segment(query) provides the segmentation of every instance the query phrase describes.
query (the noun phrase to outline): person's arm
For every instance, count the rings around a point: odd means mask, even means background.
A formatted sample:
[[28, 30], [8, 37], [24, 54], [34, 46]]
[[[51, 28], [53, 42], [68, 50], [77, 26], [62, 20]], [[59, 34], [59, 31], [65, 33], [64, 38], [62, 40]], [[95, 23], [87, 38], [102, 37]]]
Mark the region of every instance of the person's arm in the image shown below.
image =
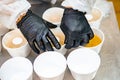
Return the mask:
[[60, 27], [63, 32], [65, 35], [65, 45], [66, 43], [65, 47], [68, 49], [72, 48], [77, 47], [80, 45], [84, 45], [90, 42], [88, 41], [93, 38], [94, 34], [85, 16], [86, 11], [88, 14], [91, 10], [91, 8], [90, 4], [87, 4], [91, 2], [88, 2], [92, 0], [65, 0], [64, 2], [63, 0], [62, 7], [63, 5], [65, 9], [64, 12], [61, 23]]
[[26, 0], [1, 0], [0, 3], [0, 23], [4, 26], [9, 29], [13, 29], [17, 27], [16, 24], [17, 19], [21, 16], [19, 15], [21, 15], [27, 12], [30, 7], [31, 7], [30, 3]]
[[[0, 1], [1, 4], [5, 6], [5, 10], [10, 10], [10, 15], [6, 14], [2, 14], [5, 12], [1, 11], [0, 14], [1, 12], [0, 16], [1, 20], [0, 18], [0, 23], [9, 29], [19, 28], [22, 33], [27, 40], [30, 46], [34, 52], [39, 53], [40, 53], [40, 50], [47, 51], [51, 51], [53, 50], [53, 46], [58, 49], [60, 49], [60, 47], [61, 47], [59, 43], [52, 32], [51, 32], [49, 28], [54, 28], [58, 26], [51, 24], [51, 23], [44, 20], [42, 18], [35, 14], [30, 10], [29, 11], [30, 5], [30, 3], [26, 0], [10, 0], [12, 1], [8, 0], [9, 1], [11, 2], [4, 2], [4, 0], [3, 1], [3, 2]], [[2, 9], [4, 10], [3, 7]]]
[[28, 11], [24, 16], [21, 17], [23, 18], [20, 18], [17, 24], [17, 26], [21, 31], [27, 40], [30, 46], [33, 50], [35, 52], [39, 54], [40, 52], [40, 50], [47, 51], [53, 51], [53, 46], [58, 49], [60, 49], [60, 47], [61, 47], [59, 43], [52, 32], [50, 31], [49, 26], [56, 27], [57, 27], [57, 26], [50, 23], [44, 20], [40, 17], [37, 15], [31, 12], [33, 11], [29, 10]]
[[87, 12], [87, 13], [91, 12], [91, 10], [94, 5], [96, 1], [97, 0], [64, 0], [61, 5], [65, 7], [66, 8], [70, 7], [75, 10], [77, 10], [83, 12]]

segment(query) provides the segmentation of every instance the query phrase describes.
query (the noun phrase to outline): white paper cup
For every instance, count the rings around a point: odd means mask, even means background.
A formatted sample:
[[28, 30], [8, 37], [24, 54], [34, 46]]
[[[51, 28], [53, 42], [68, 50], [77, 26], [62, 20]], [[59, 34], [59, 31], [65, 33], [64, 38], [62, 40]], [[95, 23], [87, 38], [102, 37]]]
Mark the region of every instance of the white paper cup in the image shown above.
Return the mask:
[[19, 56], [23, 57], [27, 57], [29, 54], [31, 50], [31, 49], [27, 41], [22, 34], [19, 29], [14, 29], [16, 30], [13, 30], [7, 33], [3, 36], [2, 43], [3, 46], [8, 52], [12, 57], [19, 57]]
[[81, 48], [77, 49], [73, 51], [68, 55], [67, 60], [68, 67], [70, 70], [72, 75], [75, 80], [92, 80], [95, 76], [99, 68], [101, 60], [100, 59], [99, 55], [97, 54], [96, 53], [96, 52], [90, 49], [84, 48]]
[[39, 76], [40, 80], [63, 80], [64, 76], [64, 75], [66, 68], [67, 64], [66, 66], [66, 61], [65, 57], [61, 54], [57, 52], [53, 51], [47, 51], [49, 52], [45, 52], [41, 54], [35, 59], [34, 64], [34, 69], [35, 73]]
[[30, 62], [27, 58], [21, 57], [15, 57], [10, 59], [9, 59], [5, 62], [3, 63], [0, 69], [0, 79], [3, 80], [32, 80], [33, 67], [31, 61]]
[[51, 30], [61, 45], [61, 48], [59, 49], [54, 48], [54, 50], [63, 54], [64, 56], [66, 54], [67, 50], [65, 47], [64, 40], [65, 40], [65, 36], [63, 32], [62, 32], [60, 28], [55, 28], [57, 29], [51, 29]]
[[[94, 50], [96, 53], [98, 53], [99, 55], [100, 52], [104, 42], [104, 38], [105, 38], [104, 33], [100, 29], [97, 29], [97, 28], [92, 28], [93, 32], [94, 32], [94, 35], [97, 35], [100, 38], [101, 42], [99, 44], [94, 45], [96, 42], [99, 42], [99, 40], [97, 40], [97, 39], [95, 40], [95, 38], [90, 40], [90, 42], [88, 44], [90, 43], [90, 44], [92, 44], [92, 46], [86, 47], [85, 48], [88, 48]], [[94, 41], [93, 40], [94, 40]], [[94, 42], [95, 41], [95, 42]], [[81, 46], [80, 47], [81, 47]]]
[[53, 8], [49, 8], [43, 13], [42, 18], [49, 22], [50, 22], [58, 26], [59, 27], [61, 23], [61, 20], [63, 15], [64, 9], [59, 7], [51, 7]]
[[92, 12], [88, 14], [85, 15], [91, 27], [94, 28], [95, 27], [96, 28], [100, 28], [101, 20], [102, 22], [103, 15], [101, 10], [97, 8], [93, 8]]

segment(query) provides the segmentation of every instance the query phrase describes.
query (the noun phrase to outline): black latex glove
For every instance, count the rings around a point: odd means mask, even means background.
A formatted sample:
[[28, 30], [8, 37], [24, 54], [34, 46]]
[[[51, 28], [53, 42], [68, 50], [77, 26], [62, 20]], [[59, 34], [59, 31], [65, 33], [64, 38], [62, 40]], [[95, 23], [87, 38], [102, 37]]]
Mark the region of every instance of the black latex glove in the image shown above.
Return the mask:
[[90, 39], [92, 39], [94, 35], [92, 29], [91, 29], [89, 24], [86, 18], [85, 17], [85, 13], [81, 12], [77, 10], [74, 10], [70, 8], [66, 8], [64, 12], [62, 20], [61, 25], [60, 27], [65, 35], [65, 42], [66, 46], [64, 46], [68, 49], [75, 47], [78, 47], [80, 45], [84, 45], [88, 43]]
[[44, 20], [40, 17], [36, 15], [29, 10], [26, 15], [22, 18], [20, 22], [18, 22], [17, 27], [18, 25], [18, 29], [19, 27], [21, 31], [27, 40], [30, 46], [33, 50], [34, 51], [37, 53], [41, 52], [40, 51], [40, 50], [47, 51], [45, 50], [51, 51], [53, 50], [52, 45], [56, 47], [54, 48], [60, 49], [60, 45], [59, 43], [53, 34], [50, 30], [49, 28], [51, 25], [51, 29], [52, 27], [54, 28], [57, 26], [55, 25], [54, 25]]

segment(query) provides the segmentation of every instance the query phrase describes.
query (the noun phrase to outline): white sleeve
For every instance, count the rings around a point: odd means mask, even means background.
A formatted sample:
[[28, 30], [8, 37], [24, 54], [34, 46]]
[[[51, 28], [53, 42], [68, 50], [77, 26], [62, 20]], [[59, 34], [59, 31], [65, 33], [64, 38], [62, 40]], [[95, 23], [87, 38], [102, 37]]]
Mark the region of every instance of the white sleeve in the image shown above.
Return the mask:
[[18, 18], [22, 13], [26, 13], [31, 6], [29, 2], [26, 0], [1, 0], [0, 3], [0, 24], [1, 24], [9, 29], [13, 29], [17, 27], [16, 25], [16, 21]]
[[93, 7], [95, 2], [97, 1], [95, 0], [65, 0], [62, 2], [62, 6], [66, 7], [69, 6], [76, 10], [83, 11], [81, 12], [86, 12], [90, 13], [92, 9], [92, 7]]

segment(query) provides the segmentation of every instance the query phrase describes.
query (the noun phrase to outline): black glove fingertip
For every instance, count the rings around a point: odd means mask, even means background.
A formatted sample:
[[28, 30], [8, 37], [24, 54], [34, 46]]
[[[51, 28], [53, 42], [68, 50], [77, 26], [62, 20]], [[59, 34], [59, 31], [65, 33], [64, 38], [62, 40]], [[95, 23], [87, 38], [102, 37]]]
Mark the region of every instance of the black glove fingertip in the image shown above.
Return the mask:
[[50, 31], [49, 30], [48, 36], [50, 40], [55, 47], [56, 49], [60, 49], [61, 47], [60, 43], [58, 41], [55, 37], [53, 33]]
[[65, 47], [67, 49], [69, 49], [73, 47], [71, 46], [66, 44]]
[[89, 43], [89, 41], [87, 42], [82, 40], [80, 44], [81, 46], [85, 46], [88, 42]]
[[75, 40], [73, 48], [74, 47], [75, 48], [79, 46], [80, 46], [80, 40]]
[[45, 37], [42, 37], [42, 39], [43, 43], [46, 48], [47, 51], [54, 51], [54, 49], [53, 49], [51, 44], [47, 38], [48, 37], [43, 36]]
[[32, 49], [35, 53], [39, 54], [40, 52], [36, 47], [34, 43], [35, 42], [29, 42], [29, 44]]

